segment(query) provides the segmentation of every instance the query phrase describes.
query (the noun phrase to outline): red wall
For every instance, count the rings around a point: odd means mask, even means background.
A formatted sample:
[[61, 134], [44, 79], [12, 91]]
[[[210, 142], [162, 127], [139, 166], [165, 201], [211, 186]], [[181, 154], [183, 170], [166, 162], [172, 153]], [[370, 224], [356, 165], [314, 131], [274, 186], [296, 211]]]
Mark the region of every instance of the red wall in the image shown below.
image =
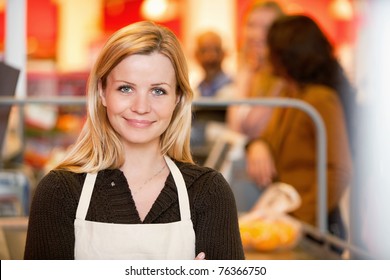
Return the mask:
[[4, 31], [5, 25], [5, 16], [4, 11], [0, 11], [0, 53], [4, 52], [4, 37], [5, 29]]
[[[139, 21], [144, 20], [140, 12], [141, 8], [142, 0], [134, 0], [130, 1], [125, 1], [121, 3], [117, 4], [106, 4], [104, 8], [103, 16], [104, 26], [104, 31], [107, 33], [112, 33], [120, 28], [132, 23]], [[172, 30], [180, 39], [181, 37], [181, 20], [178, 16], [178, 18], [160, 24], [166, 26]]]
[[[27, 22], [28, 46], [28, 52], [30, 57], [39, 58], [55, 58], [56, 45], [58, 21], [58, 13], [55, 1], [49, 0], [26, 0], [28, 3]], [[304, 13], [312, 16], [317, 20], [329, 37], [336, 45], [345, 42], [352, 42], [355, 38], [357, 18], [347, 22], [337, 20], [329, 13], [329, 4], [332, 0], [277, 0], [283, 7], [289, 7], [298, 6], [302, 8]], [[123, 1], [122, 4], [108, 4], [116, 1], [107, 2], [104, 6], [103, 17], [103, 32], [109, 34], [118, 29], [126, 25], [143, 19], [140, 12], [142, 0], [133, 0], [131, 1]], [[246, 9], [252, 0], [236, 0], [237, 8], [237, 25], [238, 35], [240, 36], [241, 25], [243, 21], [243, 16]], [[182, 34], [181, 17], [175, 19], [162, 24], [172, 29], [180, 39]], [[5, 20], [4, 11], [0, 11], [0, 52], [4, 52], [4, 46]]]
[[[58, 8], [54, 0], [27, 0], [27, 29], [28, 53], [30, 58], [55, 58], [57, 36], [58, 24]], [[129, 24], [143, 19], [140, 12], [142, 0], [133, 0], [131, 1], [123, 1], [122, 4], [116, 4], [115, 1], [108, 2], [104, 5], [103, 16], [103, 32], [109, 34], [122, 27]], [[0, 52], [4, 52], [5, 24], [5, 11], [0, 11]], [[179, 38], [181, 38], [181, 19], [177, 18], [162, 24], [172, 29]], [[110, 5], [107, 3], [114, 3]]]
[[[40, 58], [49, 58], [54, 57], [56, 48], [57, 28], [58, 24], [57, 23], [57, 7], [52, 0], [33, 0], [27, 1], [27, 31], [28, 53], [30, 56]], [[5, 26], [5, 10], [0, 11], [0, 52], [4, 52]]]
[[[346, 42], [353, 42], [355, 38], [358, 19], [358, 15], [355, 15], [353, 19], [349, 22], [338, 20], [331, 14], [329, 7], [331, 0], [276, 0], [287, 13], [297, 13], [297, 12], [306, 14], [312, 17], [316, 20], [332, 42], [336, 45]], [[257, 0], [236, 0], [237, 8], [237, 29], [239, 37], [241, 33], [243, 18], [246, 10], [251, 3]]]

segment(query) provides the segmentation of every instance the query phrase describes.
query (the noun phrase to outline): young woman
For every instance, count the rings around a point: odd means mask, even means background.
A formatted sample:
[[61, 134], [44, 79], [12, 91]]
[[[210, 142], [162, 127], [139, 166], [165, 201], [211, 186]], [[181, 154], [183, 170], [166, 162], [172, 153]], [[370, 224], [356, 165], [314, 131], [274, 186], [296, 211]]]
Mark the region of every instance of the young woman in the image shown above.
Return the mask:
[[88, 118], [79, 138], [61, 164], [42, 179], [37, 188], [31, 208], [25, 253], [25, 259], [229, 259], [244, 259], [238, 227], [237, 212], [233, 195], [222, 175], [213, 170], [193, 165], [189, 145], [191, 121], [191, 105], [193, 94], [189, 85], [186, 61], [177, 38], [170, 30], [149, 22], [139, 22], [123, 28], [112, 35], [103, 48], [90, 75], [88, 86]]

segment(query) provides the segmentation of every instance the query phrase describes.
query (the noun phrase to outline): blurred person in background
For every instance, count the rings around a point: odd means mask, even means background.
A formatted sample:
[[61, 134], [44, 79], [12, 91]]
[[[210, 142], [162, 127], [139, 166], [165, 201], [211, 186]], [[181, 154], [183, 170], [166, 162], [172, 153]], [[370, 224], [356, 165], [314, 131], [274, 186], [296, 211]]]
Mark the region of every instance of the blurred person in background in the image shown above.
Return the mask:
[[225, 51], [223, 47], [222, 40], [219, 34], [213, 31], [206, 31], [197, 36], [195, 55], [197, 61], [202, 68], [204, 73], [204, 77], [197, 87], [195, 92], [198, 97], [230, 98], [232, 93], [231, 84], [232, 86], [233, 81], [232, 77], [225, 73], [222, 67], [223, 61], [225, 57]]
[[[282, 79], [273, 75], [267, 60], [267, 51], [266, 38], [268, 30], [273, 21], [284, 14], [281, 6], [275, 1], [264, 1], [255, 0], [248, 8], [244, 19], [242, 45], [239, 51], [238, 69], [236, 79], [236, 89], [234, 98], [239, 99], [263, 97], [274, 97], [279, 96], [283, 88], [284, 84]], [[227, 117], [229, 128], [246, 136], [250, 139], [257, 137], [265, 128], [272, 112], [271, 107], [242, 105], [238, 106], [230, 106]]]
[[[302, 15], [280, 17], [270, 28], [267, 39], [269, 51], [269, 57], [273, 72], [283, 78], [287, 82], [283, 97], [295, 98], [306, 102], [317, 110], [325, 124], [327, 136], [327, 188], [328, 226], [329, 232], [342, 239], [346, 238], [346, 229], [340, 211], [339, 203], [344, 192], [351, 183], [353, 166], [352, 161], [349, 130], [353, 121], [353, 117], [350, 113], [355, 100], [355, 91], [334, 54], [332, 45], [316, 23], [309, 17]], [[317, 182], [316, 129], [314, 123], [306, 113], [300, 110], [292, 108], [275, 108], [269, 124], [260, 137], [250, 142], [247, 147], [247, 166], [249, 174], [260, 188], [266, 187], [275, 181], [280, 181], [291, 185], [296, 188], [302, 199], [301, 207], [291, 213], [295, 217], [316, 227], [317, 223], [316, 211], [318, 202], [317, 191]]]
[[[195, 57], [198, 63], [202, 68], [204, 75], [202, 80], [194, 90], [195, 98], [227, 99], [231, 99], [234, 93], [234, 85], [232, 77], [223, 70], [223, 62], [226, 56], [226, 54], [221, 37], [216, 31], [208, 30], [199, 34], [196, 39]], [[223, 130], [226, 126], [226, 108], [222, 107], [209, 107], [194, 107], [194, 115], [192, 127], [191, 144], [195, 161], [200, 164], [204, 163], [210, 153], [210, 148], [215, 142], [214, 134], [207, 133], [207, 131]]]
[[[271, 70], [267, 56], [267, 48], [266, 39], [269, 27], [276, 19], [284, 15], [282, 8], [276, 1], [255, 0], [251, 2], [245, 13], [243, 25], [243, 36], [239, 46], [238, 69], [235, 79], [235, 90], [234, 99], [249, 99], [263, 97], [276, 97], [281, 95], [284, 88], [284, 83], [282, 78], [274, 75]], [[247, 175], [244, 144], [246, 140], [242, 141], [242, 138], [249, 140], [253, 139], [259, 136], [265, 128], [270, 118], [273, 108], [259, 105], [244, 105], [234, 105], [228, 107], [226, 117], [228, 129], [240, 135], [235, 138], [240, 139], [236, 146], [240, 146], [237, 151], [229, 160], [228, 169], [225, 173], [229, 174], [229, 181], [235, 195], [238, 208], [240, 212], [246, 212], [256, 203], [257, 199], [263, 191], [257, 187], [255, 182]]]

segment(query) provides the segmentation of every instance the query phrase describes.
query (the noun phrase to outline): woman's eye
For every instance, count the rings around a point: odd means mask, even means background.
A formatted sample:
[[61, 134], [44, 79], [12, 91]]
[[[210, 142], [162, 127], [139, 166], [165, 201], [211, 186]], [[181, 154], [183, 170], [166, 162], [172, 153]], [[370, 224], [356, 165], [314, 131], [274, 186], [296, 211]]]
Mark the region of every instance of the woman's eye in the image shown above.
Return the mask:
[[129, 86], [127, 86], [123, 85], [125, 86], [121, 86], [117, 89], [123, 93], [130, 93], [132, 90], [133, 89]]
[[156, 88], [152, 90], [153, 94], [158, 96], [166, 94], [166, 91], [164, 89], [158, 88]]

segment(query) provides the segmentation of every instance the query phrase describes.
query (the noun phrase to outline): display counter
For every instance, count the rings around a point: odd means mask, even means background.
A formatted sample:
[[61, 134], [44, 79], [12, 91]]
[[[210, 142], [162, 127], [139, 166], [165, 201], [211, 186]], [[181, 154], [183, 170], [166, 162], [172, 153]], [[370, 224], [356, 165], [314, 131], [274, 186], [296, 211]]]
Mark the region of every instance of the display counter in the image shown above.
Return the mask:
[[337, 254], [332, 252], [325, 247], [306, 239], [301, 239], [299, 243], [295, 247], [291, 249], [281, 250], [277, 251], [261, 252], [253, 250], [245, 250], [245, 256], [247, 260], [332, 260], [336, 260], [341, 259], [341, 256]]

